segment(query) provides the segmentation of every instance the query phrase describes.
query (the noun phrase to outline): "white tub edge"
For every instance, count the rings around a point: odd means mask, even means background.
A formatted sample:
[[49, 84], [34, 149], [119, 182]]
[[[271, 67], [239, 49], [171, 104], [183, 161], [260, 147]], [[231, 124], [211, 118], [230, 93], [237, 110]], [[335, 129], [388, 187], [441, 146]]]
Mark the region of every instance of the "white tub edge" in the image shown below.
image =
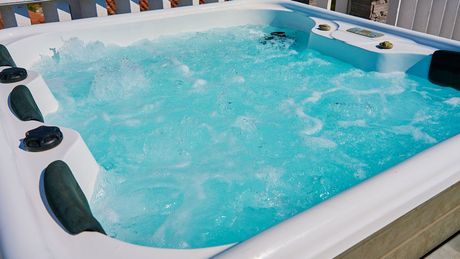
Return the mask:
[[[460, 154], [455, 154], [455, 147], [460, 146], [460, 136], [456, 136], [333, 198], [278, 225], [226, 251], [220, 256], [230, 258], [277, 258], [281, 257], [318, 258], [328, 258], [338, 254], [392, 221], [460, 180]], [[16, 159], [16, 152], [10, 148], [11, 136], [1, 123], [0, 145], [9, 147], [1, 149], [0, 168], [0, 206], [11, 208], [7, 213], [0, 213], [0, 246], [5, 258], [100, 258], [110, 251], [114, 253], [113, 258], [133, 257], [138, 258], [149, 258], [153, 255], [171, 258], [211, 256], [229, 247], [225, 246], [202, 249], [186, 250], [160, 249], [136, 246], [106, 237], [96, 233], [84, 233], [73, 237], [65, 233], [54, 234], [62, 230], [45, 215], [36, 215], [36, 210], [22, 210], [42, 205], [28, 195], [23, 183], [23, 174], [18, 170], [29, 167]], [[450, 40], [380, 24], [312, 7], [306, 7], [298, 3], [287, 1], [238, 1], [224, 4], [235, 8], [259, 8], [266, 7], [283, 9], [284, 6], [324, 18], [338, 21], [342, 20], [410, 38], [419, 43], [427, 44], [435, 48], [460, 49], [460, 43]], [[42, 35], [48, 32], [61, 31], [63, 27], [70, 30], [77, 27], [89, 28], [96, 19], [101, 26], [116, 22], [138, 22], [149, 18], [150, 12], [140, 14], [128, 14], [111, 17], [81, 20], [62, 24], [51, 24], [13, 29], [0, 33], [0, 41], [13, 45], [32, 35]], [[168, 10], [156, 11], [157, 19], [164, 17], [210, 11], [221, 8], [222, 4], [211, 4], [198, 7], [185, 7], [175, 12]], [[43, 233], [43, 227], [51, 227], [53, 233]], [[364, 214], [370, 218], [357, 220], [357, 216]], [[359, 199], [375, 195], [372, 201]], [[340, 218], [335, 215], [338, 210], [344, 212]], [[0, 119], [4, 122], [4, 116], [8, 116], [2, 111]], [[443, 163], [433, 164], [429, 161], [439, 161]], [[432, 181], [432, 175], [436, 175], [436, 182]], [[49, 222], [43, 226], [39, 220]], [[105, 246], [105, 252], [97, 250]], [[29, 123], [27, 127], [39, 124]], [[37, 182], [31, 181], [31, 186]], [[343, 224], [349, 227], [343, 229]], [[58, 247], [63, 244], [68, 247]], [[356, 200], [361, 200], [357, 205]]]

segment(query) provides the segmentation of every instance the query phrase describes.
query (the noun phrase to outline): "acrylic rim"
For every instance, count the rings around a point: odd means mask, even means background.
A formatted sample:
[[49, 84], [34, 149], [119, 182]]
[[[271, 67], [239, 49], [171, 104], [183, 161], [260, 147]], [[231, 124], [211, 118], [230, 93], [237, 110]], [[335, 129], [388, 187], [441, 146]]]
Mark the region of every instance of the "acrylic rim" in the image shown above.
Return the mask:
[[[123, 258], [129, 256], [140, 258], [149, 258], [153, 256], [172, 258], [190, 257], [195, 258], [218, 256], [232, 258], [267, 258], [290, 257], [315, 258], [334, 257], [460, 180], [460, 154], [455, 152], [460, 144], [460, 135], [451, 138], [336, 196], [265, 231], [254, 237], [235, 246], [231, 245], [190, 250], [152, 248], [133, 245], [98, 234], [89, 232], [74, 236], [65, 233], [49, 216], [39, 195], [39, 172], [50, 160], [67, 159], [72, 165], [88, 161], [88, 165], [80, 168], [94, 171], [94, 159], [86, 154], [76, 159], [72, 154], [89, 153], [78, 133], [68, 129], [62, 129], [70, 141], [58, 150], [34, 157], [17, 149], [17, 141], [24, 131], [41, 124], [36, 122], [21, 122], [12, 117], [5, 101], [11, 87], [2, 84], [0, 110], [0, 207], [9, 209], [0, 211], [0, 249], [5, 258]], [[236, 15], [239, 10], [279, 10], [317, 17], [324, 20], [338, 20], [392, 34], [440, 49], [460, 50], [460, 43], [454, 41], [373, 22], [285, 0], [273, 1], [255, 0], [210, 4], [197, 7], [183, 7], [179, 9], [154, 11], [137, 14], [127, 14], [110, 17], [85, 19], [76, 21], [4, 30], [0, 32], [0, 42], [9, 47], [18, 65], [28, 68], [38, 57], [30, 58], [27, 51], [19, 52], [23, 48], [34, 48], [30, 44], [31, 39], [46, 40], [49, 35], [64, 33], [74, 30], [82, 32], [95, 27], [103, 30], [109, 26], [172, 18], [188, 15], [196, 17], [208, 15], [218, 11], [233, 11]], [[83, 184], [82, 189], [91, 190], [90, 184]], [[36, 48], [43, 51], [47, 44]], [[94, 179], [95, 175], [90, 175], [85, 177]]]

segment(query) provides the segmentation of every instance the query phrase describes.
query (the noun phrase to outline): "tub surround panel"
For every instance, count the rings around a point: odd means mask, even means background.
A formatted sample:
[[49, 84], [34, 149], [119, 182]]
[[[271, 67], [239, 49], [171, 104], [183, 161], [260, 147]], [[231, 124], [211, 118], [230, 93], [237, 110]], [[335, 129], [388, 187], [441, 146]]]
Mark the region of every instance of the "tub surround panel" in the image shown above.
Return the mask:
[[455, 233], [460, 230], [460, 182], [457, 183], [391, 223], [385, 227], [359, 243], [337, 257], [338, 258], [411, 258], [420, 257], [424, 255]]

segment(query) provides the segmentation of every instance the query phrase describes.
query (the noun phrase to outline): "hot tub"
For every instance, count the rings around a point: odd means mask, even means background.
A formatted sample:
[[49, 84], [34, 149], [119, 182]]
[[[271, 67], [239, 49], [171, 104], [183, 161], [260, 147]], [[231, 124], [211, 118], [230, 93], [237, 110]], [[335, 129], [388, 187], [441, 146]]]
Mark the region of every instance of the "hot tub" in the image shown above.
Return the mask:
[[[413, 138], [427, 142], [431, 147], [390, 168], [365, 177], [359, 171], [352, 175], [361, 182], [351, 188], [339, 187], [332, 193], [320, 193], [322, 202], [312, 207], [302, 205], [285, 220], [265, 230], [259, 229], [253, 233], [208, 247], [202, 244], [157, 247], [123, 237], [128, 243], [91, 230], [76, 234], [66, 229], [49, 204], [44, 184], [44, 173], [52, 161], [61, 160], [67, 164], [87, 200], [93, 205], [95, 187], [102, 174], [100, 164], [108, 170], [95, 149], [89, 148], [77, 130], [60, 126], [66, 117], [55, 117], [67, 100], [56, 98], [55, 80], [48, 79], [47, 71], [35, 72], [47, 66], [36, 66], [44, 60], [59, 60], [64, 48], [76, 49], [72, 42], [89, 43], [96, 42], [121, 48], [147, 40], [199, 32], [208, 37], [210, 30], [242, 30], [243, 34], [234, 34], [234, 39], [254, 32], [260, 38], [256, 43], [278, 50], [286, 51], [286, 59], [307, 48], [315, 51], [309, 58], [315, 62], [316, 55], [342, 62], [359, 78], [366, 72], [374, 72], [383, 81], [408, 75], [415, 80], [426, 80], [432, 63], [432, 54], [437, 50], [460, 51], [460, 42], [453, 41], [376, 23], [289, 1], [235, 1], [208, 5], [121, 15], [5, 30], [0, 33], [1, 43], [5, 45], [17, 66], [27, 68], [28, 76], [24, 81], [1, 84], [0, 95], [2, 99], [1, 110], [0, 203], [3, 208], [0, 213], [1, 252], [4, 258], [149, 258], [153, 257], [190, 258], [224, 257], [233, 258], [272, 258], [287, 257], [310, 258], [329, 258], [341, 254], [399, 218], [454, 186], [460, 180], [460, 155], [456, 151], [460, 142], [460, 136], [449, 133], [438, 139], [409, 127], [393, 127], [393, 131], [408, 131]], [[341, 143], [332, 141], [319, 132], [327, 127], [300, 109], [294, 92], [280, 101], [280, 111], [311, 123], [301, 131], [304, 144], [331, 151]], [[56, 147], [42, 152], [25, 151], [23, 140], [26, 132], [42, 125], [58, 125], [64, 137]], [[12, 111], [11, 92], [19, 85], [27, 86], [46, 122], [18, 119]], [[190, 94], [202, 94], [213, 80], [192, 77], [193, 69], [175, 58], [160, 64], [167, 69], [172, 65], [183, 77], [192, 80]], [[239, 133], [250, 134], [262, 120], [244, 114], [237, 117], [230, 127]], [[457, 123], [460, 100], [458, 90], [449, 89], [448, 98], [442, 101], [452, 109], [452, 124]], [[265, 171], [255, 173], [275, 184], [280, 172], [269, 166]], [[344, 112], [362, 106], [336, 101], [327, 107]], [[332, 91], [324, 90], [304, 99], [301, 104], [314, 103]], [[234, 85], [252, 82], [248, 73], [228, 78]], [[259, 26], [267, 26], [286, 31], [287, 36], [282, 34], [260, 34]], [[364, 126], [363, 120], [345, 121], [340, 119], [337, 123], [345, 127]], [[137, 89], [131, 87], [128, 92], [104, 91], [103, 95], [114, 94], [113, 102]], [[109, 221], [98, 216], [110, 207], [99, 207], [96, 216], [104, 225]], [[390, 41], [394, 48], [384, 49], [377, 46], [381, 41]], [[173, 170], [186, 168], [190, 163], [178, 161]], [[302, 50], [285, 48], [292, 39]], [[226, 100], [224, 109], [231, 110], [232, 101]], [[343, 156], [353, 164], [360, 163], [349, 156]], [[330, 68], [319, 68], [317, 74], [326, 73]], [[298, 63], [294, 62], [285, 65], [295, 70]], [[375, 109], [366, 104], [362, 109], [371, 112]], [[97, 118], [110, 120], [110, 112]], [[102, 77], [116, 86], [119, 81]], [[320, 30], [319, 24], [328, 25], [328, 30]], [[127, 120], [128, 127], [140, 122]], [[413, 120], [429, 120], [421, 115]], [[154, 123], [162, 123], [165, 118], [158, 118]], [[180, 90], [184, 82], [176, 82]], [[270, 98], [270, 93], [260, 92]], [[211, 117], [218, 116], [210, 110]], [[129, 85], [129, 78], [122, 82]], [[300, 154], [296, 161], [303, 161]], [[221, 41], [223, 46], [229, 42]], [[260, 143], [257, 148], [264, 149]], [[47, 123], [51, 117], [52, 124]], [[194, 180], [186, 178], [185, 182]]]

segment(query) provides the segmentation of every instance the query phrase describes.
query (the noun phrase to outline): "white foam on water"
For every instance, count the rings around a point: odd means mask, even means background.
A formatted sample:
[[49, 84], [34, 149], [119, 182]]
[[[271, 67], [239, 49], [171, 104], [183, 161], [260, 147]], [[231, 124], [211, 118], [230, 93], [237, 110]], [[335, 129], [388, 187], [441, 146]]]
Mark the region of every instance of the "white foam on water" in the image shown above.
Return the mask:
[[163, 116], [158, 116], [153, 120], [157, 123], [163, 123], [165, 121], [165, 117]]
[[312, 135], [318, 133], [322, 128], [322, 123], [318, 120], [314, 121], [313, 120], [314, 124], [312, 125], [310, 125], [304, 128], [301, 132], [304, 135]]
[[133, 127], [137, 127], [142, 124], [142, 121], [138, 119], [128, 119], [130, 120], [126, 120], [123, 122], [126, 126]]
[[[337, 147], [337, 144], [333, 141], [327, 138], [323, 137], [316, 137], [304, 136], [303, 139], [305, 144], [312, 148], [322, 148], [333, 149]], [[301, 133], [304, 134], [304, 132]]]
[[314, 91], [310, 97], [306, 98], [302, 101], [302, 104], [309, 103], [315, 103], [321, 99], [323, 93], [321, 92]]
[[178, 65], [179, 70], [185, 75], [187, 75], [185, 76], [191, 75], [191, 71], [189, 67], [188, 66], [184, 64], [179, 64], [181, 65]]
[[143, 105], [141, 110], [144, 112], [149, 112], [157, 110], [160, 108], [163, 102], [164, 101], [153, 101], [155, 102]]
[[[361, 70], [355, 69], [350, 70], [342, 73], [334, 77], [331, 81], [335, 85], [337, 90], [339, 89], [345, 91], [347, 91], [355, 95], [373, 95], [375, 94], [384, 96], [385, 95], [398, 95], [404, 92], [411, 87], [415, 87], [417, 84], [413, 82], [407, 80], [405, 74], [400, 72], [384, 74], [383, 73], [371, 72], [368, 74]], [[385, 81], [387, 85], [376, 87], [368, 87], [364, 89], [355, 88], [352, 80], [360, 80], [364, 77], [368, 77], [370, 81], [373, 76]]]
[[253, 39], [257, 39], [262, 38], [267, 35], [266, 34], [266, 33], [260, 30], [250, 29], [248, 31], [248, 35], [250, 35]]
[[363, 70], [357, 69], [350, 69], [350, 70], [337, 76], [336, 79], [336, 80], [339, 79], [344, 80], [351, 78], [360, 78], [365, 76], [365, 72]]
[[256, 123], [256, 119], [252, 117], [248, 116], [238, 116], [234, 122], [232, 127], [236, 127], [246, 132], [254, 132], [257, 128]]
[[292, 62], [288, 65], [291, 67], [296, 66], [327, 66], [332, 65], [332, 63], [323, 59], [316, 57], [315, 58], [313, 54], [308, 54], [305, 59], [306, 59], [306, 61], [302, 61]]
[[367, 126], [367, 124], [365, 120], [357, 120], [353, 121], [337, 121], [337, 124], [342, 127], [363, 127]]
[[182, 62], [176, 57], [173, 57], [169, 60], [171, 61], [173, 65], [175, 65], [180, 72], [185, 76], [191, 76], [193, 73], [189, 66], [188, 66]]
[[99, 60], [107, 55], [108, 51], [107, 46], [103, 43], [99, 41], [85, 43], [85, 42], [77, 38], [72, 38], [68, 40], [65, 40], [63, 45], [61, 49], [56, 54], [60, 55], [59, 61], [68, 61], [72, 63], [76, 61], [82, 61], [86, 62], [91, 61], [95, 61]]
[[405, 90], [405, 89], [397, 85], [394, 85], [389, 87], [377, 89], [362, 90], [354, 89], [343, 89], [355, 95], [375, 95], [373, 94], [382, 95], [395, 95], [403, 93]]
[[429, 115], [427, 114], [423, 111], [418, 111], [415, 115], [411, 122], [411, 124], [414, 124], [422, 122], [427, 122], [431, 120], [432, 119], [432, 115]]
[[308, 97], [302, 100], [301, 104], [304, 105], [308, 104], [309, 103], [316, 103], [321, 100], [321, 98], [325, 95], [339, 91], [344, 90], [344, 88], [342, 87], [333, 87], [321, 92], [319, 91], [314, 91], [311, 96]]
[[281, 104], [281, 108], [285, 110], [288, 108], [294, 109], [295, 114], [306, 124], [304, 129], [302, 130], [302, 134], [311, 135], [315, 134], [321, 131], [323, 127], [323, 123], [320, 119], [307, 115], [300, 106], [296, 104], [295, 100], [291, 98], [290, 98], [286, 100]]
[[362, 180], [366, 179], [367, 177], [367, 175], [365, 171], [359, 168], [353, 173], [355, 174], [353, 174], [355, 178]]
[[[121, 60], [121, 63], [113, 64], [107, 67], [102, 66], [97, 71], [91, 85], [90, 96], [91, 96], [99, 100], [103, 100], [122, 99], [138, 93], [144, 89], [148, 85], [148, 81], [145, 76], [142, 68], [133, 62], [128, 60]], [[120, 71], [130, 71], [130, 73], [120, 73]]]
[[397, 81], [406, 80], [407, 78], [407, 74], [403, 72], [392, 72], [386, 73], [374, 72], [370, 72], [371, 75], [377, 78], [393, 81]]
[[100, 113], [102, 114], [100, 115], [103, 120], [107, 122], [111, 122], [111, 118], [109, 114], [105, 112], [102, 112], [104, 113]]
[[415, 127], [411, 125], [405, 125], [403, 126], [396, 126], [392, 127], [393, 131], [398, 134], [405, 134], [410, 135], [412, 136], [414, 140], [421, 141], [432, 144], [437, 142], [437, 140], [421, 130], [420, 128]]
[[98, 119], [99, 119], [99, 116], [95, 115], [90, 116], [87, 120], [86, 119], [83, 123], [83, 124], [85, 127], [90, 125], [93, 122]]
[[444, 101], [444, 103], [448, 104], [455, 107], [460, 106], [460, 97], [454, 97], [450, 98]]
[[191, 165], [191, 161], [185, 161], [180, 163], [179, 163], [172, 166], [170, 167], [173, 168], [185, 168], [190, 166]]
[[198, 79], [194, 81], [191, 91], [197, 93], [204, 92], [205, 90], [205, 86], [207, 85], [207, 81], [203, 79]]
[[242, 76], [236, 76], [232, 78], [232, 81], [238, 83], [243, 83], [245, 82], [245, 78]]

